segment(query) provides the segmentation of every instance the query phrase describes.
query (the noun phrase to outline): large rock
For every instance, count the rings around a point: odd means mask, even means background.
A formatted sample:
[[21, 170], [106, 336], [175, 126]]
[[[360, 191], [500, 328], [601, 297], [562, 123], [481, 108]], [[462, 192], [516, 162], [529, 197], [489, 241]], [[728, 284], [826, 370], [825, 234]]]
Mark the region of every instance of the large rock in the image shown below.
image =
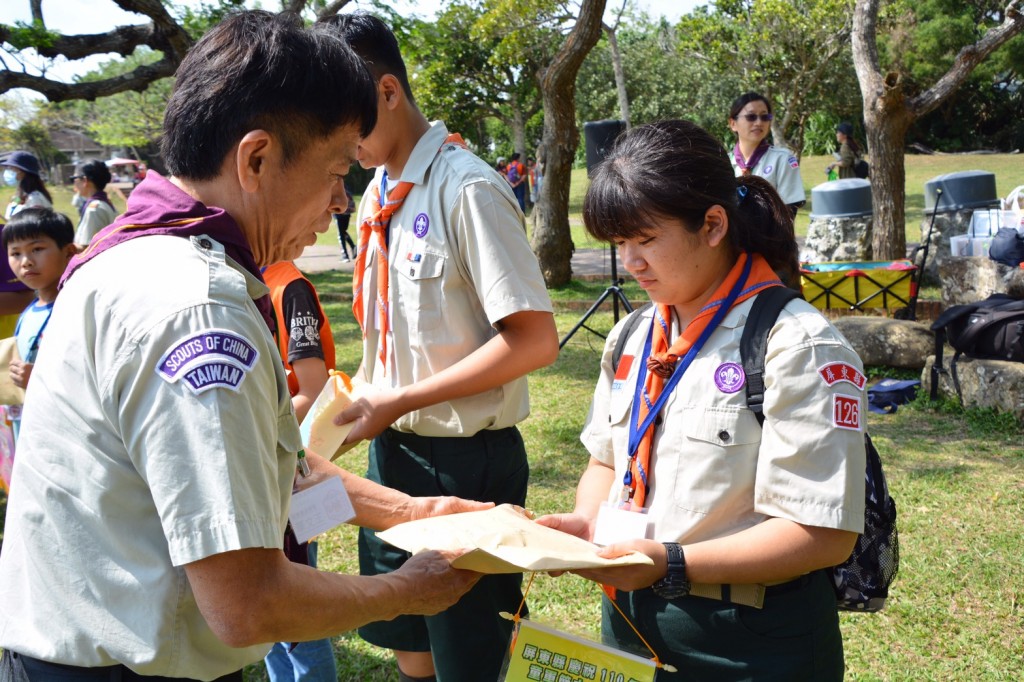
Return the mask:
[[947, 306], [973, 302], [984, 299], [994, 293], [1007, 293], [1017, 298], [1024, 298], [1024, 271], [998, 263], [986, 257], [951, 257], [940, 263], [939, 270], [941, 281], [941, 293], [943, 304]]
[[923, 276], [923, 281], [931, 286], [941, 282], [939, 269], [944, 261], [952, 258], [950, 241], [951, 237], [968, 233], [974, 211], [973, 207], [954, 211], [946, 211], [935, 213], [926, 213], [920, 225], [921, 236], [919, 249], [914, 255], [914, 262], [919, 268], [924, 255], [924, 249], [930, 233], [930, 243], [928, 247], [927, 262]]
[[929, 327], [921, 322], [878, 317], [862, 317], [849, 316], [836, 319], [832, 322], [850, 342], [866, 366], [880, 366], [915, 369], [924, 367], [928, 356], [934, 352], [934, 336]]
[[802, 262], [816, 263], [838, 261], [860, 261], [867, 260], [870, 249], [869, 233], [872, 222], [872, 215], [852, 217], [815, 217], [811, 218], [803, 247], [800, 252], [800, 258]]
[[[1024, 363], [1007, 361], [974, 359], [961, 356], [957, 361], [956, 370], [963, 405], [967, 407], [993, 408], [1001, 412], [1012, 412], [1018, 420], [1024, 420]], [[956, 397], [957, 393], [950, 370], [950, 361], [952, 354], [948, 347], [944, 356], [943, 368], [938, 375], [938, 395]], [[921, 376], [922, 390], [928, 396], [932, 383], [932, 369], [935, 359], [932, 355], [927, 360]]]

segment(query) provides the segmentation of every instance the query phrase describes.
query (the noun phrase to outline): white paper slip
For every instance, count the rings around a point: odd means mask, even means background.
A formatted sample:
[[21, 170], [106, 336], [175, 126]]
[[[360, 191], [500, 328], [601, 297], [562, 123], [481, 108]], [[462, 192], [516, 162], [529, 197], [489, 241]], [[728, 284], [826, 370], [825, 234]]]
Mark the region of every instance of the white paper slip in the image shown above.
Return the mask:
[[296, 537], [301, 542], [305, 542], [355, 517], [354, 509], [340, 478], [332, 477], [327, 480], [301, 491], [293, 493], [289, 517]]
[[593, 538], [594, 543], [601, 546], [605, 546], [626, 541], [646, 538], [648, 529], [648, 518], [647, 513], [621, 509], [607, 502], [603, 502], [599, 510]]

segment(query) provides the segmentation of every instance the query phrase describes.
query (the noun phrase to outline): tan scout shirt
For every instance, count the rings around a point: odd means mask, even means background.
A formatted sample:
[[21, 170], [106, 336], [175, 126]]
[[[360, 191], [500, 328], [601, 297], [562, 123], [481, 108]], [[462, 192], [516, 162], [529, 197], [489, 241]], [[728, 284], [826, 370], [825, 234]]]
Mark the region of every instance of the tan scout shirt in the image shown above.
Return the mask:
[[[389, 234], [390, 340], [387, 374], [377, 359], [378, 324], [376, 320], [376, 258], [367, 257], [363, 299], [367, 307], [363, 358], [369, 381], [382, 387], [408, 386], [458, 362], [498, 334], [493, 324], [516, 312], [553, 310], [535, 257], [526, 238], [524, 218], [507, 182], [484, 162], [464, 148], [444, 143], [449, 133], [441, 122], [435, 122], [414, 148], [400, 178], [388, 178], [389, 188], [402, 180], [415, 184], [392, 219]], [[470, 436], [481, 430], [506, 428], [524, 420], [529, 410], [525, 376], [484, 393], [427, 407], [399, 418], [393, 428], [426, 436]], [[373, 210], [366, 198], [359, 209], [360, 224]], [[384, 169], [379, 169], [372, 182], [380, 185]]]
[[[684, 375], [665, 406], [662, 424], [656, 428], [648, 504], [652, 539], [691, 543], [733, 534], [775, 516], [803, 524], [861, 532], [864, 513], [865, 454], [863, 439], [864, 410], [863, 369], [859, 358], [846, 341], [816, 310], [800, 299], [787, 304], [769, 337], [765, 375], [764, 428], [747, 406], [744, 386], [714, 380], [726, 363], [742, 363], [738, 346], [752, 298], [731, 309]], [[616, 501], [627, 466], [628, 423], [642, 351], [653, 311], [649, 309], [625, 346], [618, 377], [613, 377], [610, 358], [623, 324], [612, 331], [607, 342], [593, 401], [581, 439], [592, 457], [616, 469], [608, 500]]]
[[212, 679], [259, 660], [270, 645], [230, 648], [213, 635], [199, 611], [182, 566], [206, 557], [240, 548], [281, 548], [300, 439], [281, 363], [270, 334], [251, 299], [267, 291], [265, 286], [226, 259], [221, 244], [207, 239], [149, 236], [118, 245], [82, 267], [59, 296], [28, 391], [0, 566], [0, 646], [49, 661], [91, 667], [124, 663], [141, 674]]

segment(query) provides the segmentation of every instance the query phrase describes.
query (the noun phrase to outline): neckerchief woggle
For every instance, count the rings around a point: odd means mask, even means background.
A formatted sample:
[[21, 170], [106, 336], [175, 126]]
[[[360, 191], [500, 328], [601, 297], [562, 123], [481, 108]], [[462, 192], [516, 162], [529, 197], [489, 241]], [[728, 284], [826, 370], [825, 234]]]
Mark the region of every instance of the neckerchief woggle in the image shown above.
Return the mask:
[[[636, 457], [638, 448], [643, 435], [660, 413], [669, 397], [687, 369], [715, 330], [733, 306], [746, 284], [754, 259], [748, 255], [741, 274], [725, 299], [699, 337], [678, 362], [671, 376], [664, 386], [658, 398], [641, 424], [638, 427], [639, 406], [645, 386], [647, 369], [646, 361], [650, 354], [653, 334], [653, 321], [646, 338], [637, 378], [629, 425], [628, 458], [631, 462]], [[631, 467], [627, 467], [623, 482], [624, 486], [628, 488], [633, 484]], [[647, 488], [647, 481], [643, 479], [642, 484]]]
[[743, 176], [748, 176], [752, 174], [753, 170], [767, 152], [771, 146], [765, 138], [755, 149], [749, 160], [744, 159], [738, 142], [735, 144], [733, 152], [734, 158], [737, 164], [740, 168]]

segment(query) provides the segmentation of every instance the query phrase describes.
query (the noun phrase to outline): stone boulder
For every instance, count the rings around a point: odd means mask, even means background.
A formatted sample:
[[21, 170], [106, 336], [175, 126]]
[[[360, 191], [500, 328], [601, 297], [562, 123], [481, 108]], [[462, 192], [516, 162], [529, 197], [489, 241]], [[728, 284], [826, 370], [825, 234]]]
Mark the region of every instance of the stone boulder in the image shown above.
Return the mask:
[[872, 215], [852, 217], [812, 217], [809, 224], [807, 235], [800, 253], [801, 262], [816, 263], [838, 261], [860, 261], [867, 260], [867, 256], [870, 252], [870, 242], [869, 233], [872, 222]]
[[1024, 270], [1007, 266], [985, 257], [951, 257], [943, 261], [939, 266], [942, 302], [946, 306], [975, 302], [986, 298], [994, 293], [1007, 293], [1016, 298], [1024, 298]]
[[967, 234], [970, 228], [974, 208], [935, 213], [926, 213], [920, 225], [920, 246], [914, 254], [913, 261], [920, 268], [925, 246], [930, 230], [931, 236], [923, 279], [926, 284], [933, 285], [940, 283], [941, 276], [939, 270], [943, 262], [952, 258], [950, 237]]
[[869, 316], [864, 317], [846, 316], [833, 320], [833, 324], [847, 339], [858, 353], [865, 366], [879, 366], [916, 369], [924, 367], [927, 359], [934, 351], [934, 336], [928, 325], [915, 321]]
[[[957, 361], [956, 372], [961, 391], [962, 402], [965, 407], [993, 408], [1001, 412], [1012, 412], [1018, 420], [1024, 420], [1024, 363], [1007, 361], [969, 358], [961, 356]], [[943, 366], [938, 375], [938, 395], [955, 397], [957, 393], [950, 370], [951, 349], [947, 348], [943, 360]], [[929, 395], [931, 390], [932, 374], [935, 359], [932, 355], [927, 360], [921, 376], [923, 395]]]

